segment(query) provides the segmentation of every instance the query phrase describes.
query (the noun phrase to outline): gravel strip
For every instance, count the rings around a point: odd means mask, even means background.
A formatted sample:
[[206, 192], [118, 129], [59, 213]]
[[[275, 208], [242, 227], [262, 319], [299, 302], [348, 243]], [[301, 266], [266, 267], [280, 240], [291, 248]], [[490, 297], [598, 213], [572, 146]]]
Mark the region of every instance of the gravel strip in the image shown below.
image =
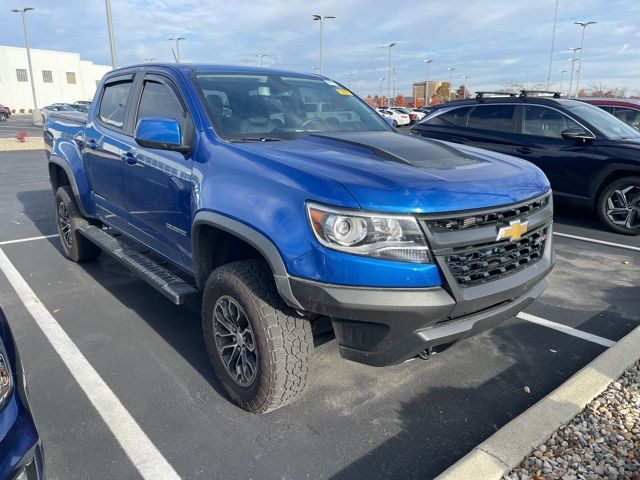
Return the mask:
[[598, 479], [617, 480], [629, 479], [640, 480], [640, 361], [624, 372], [617, 381], [612, 383], [605, 391], [568, 424], [557, 430], [546, 443], [540, 446], [517, 467], [503, 477], [503, 480], [534, 480], [551, 479], [574, 480], [594, 480]]
[[28, 137], [24, 142], [20, 142], [14, 138], [0, 138], [0, 151], [10, 151], [25, 150], [44, 149], [44, 142], [43, 137], [40, 136], [36, 137]]

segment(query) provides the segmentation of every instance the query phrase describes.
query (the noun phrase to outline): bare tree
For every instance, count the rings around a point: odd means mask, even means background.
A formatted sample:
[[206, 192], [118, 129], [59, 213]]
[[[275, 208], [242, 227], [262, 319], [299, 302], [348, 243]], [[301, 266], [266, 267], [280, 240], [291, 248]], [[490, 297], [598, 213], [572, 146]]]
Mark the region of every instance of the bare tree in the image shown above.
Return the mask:
[[627, 87], [617, 87], [605, 84], [604, 82], [591, 82], [586, 89], [581, 89], [577, 96], [582, 97], [595, 97], [618, 98], [622, 98], [626, 97]]
[[542, 81], [538, 82], [526, 82], [510, 81], [505, 83], [503, 89], [507, 92], [519, 93], [522, 90], [548, 90], [547, 83]]

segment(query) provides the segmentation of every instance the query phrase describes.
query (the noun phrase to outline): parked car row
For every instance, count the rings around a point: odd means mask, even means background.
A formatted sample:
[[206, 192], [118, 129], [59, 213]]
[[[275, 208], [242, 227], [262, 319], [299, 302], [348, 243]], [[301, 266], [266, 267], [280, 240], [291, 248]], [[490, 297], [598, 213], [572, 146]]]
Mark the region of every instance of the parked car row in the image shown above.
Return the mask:
[[43, 122], [53, 112], [75, 112], [88, 113], [90, 108], [91, 102], [87, 101], [77, 101], [73, 103], [57, 103], [51, 104], [41, 109], [41, 111]]
[[555, 195], [587, 206], [595, 210], [602, 221], [611, 230], [623, 234], [640, 235], [640, 131], [617, 118], [614, 111], [628, 107], [609, 103], [603, 107], [613, 108], [614, 116], [584, 101], [562, 98], [549, 92], [523, 92], [519, 96], [481, 91], [477, 98], [446, 103], [435, 107], [432, 113], [411, 129], [411, 134], [480, 148], [525, 159], [542, 169], [549, 179]]

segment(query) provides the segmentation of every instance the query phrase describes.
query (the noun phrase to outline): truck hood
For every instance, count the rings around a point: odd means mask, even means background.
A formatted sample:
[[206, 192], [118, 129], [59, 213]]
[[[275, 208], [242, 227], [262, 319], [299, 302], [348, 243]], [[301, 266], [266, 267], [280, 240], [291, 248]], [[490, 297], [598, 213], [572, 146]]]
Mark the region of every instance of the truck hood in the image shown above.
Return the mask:
[[289, 141], [236, 144], [239, 148], [248, 150], [257, 155], [264, 155], [300, 169], [334, 179], [349, 191], [363, 209], [393, 212], [434, 213], [483, 208], [513, 203], [539, 195], [549, 190], [549, 183], [544, 174], [531, 163], [505, 155], [484, 150], [390, 132], [333, 132], [313, 135]]

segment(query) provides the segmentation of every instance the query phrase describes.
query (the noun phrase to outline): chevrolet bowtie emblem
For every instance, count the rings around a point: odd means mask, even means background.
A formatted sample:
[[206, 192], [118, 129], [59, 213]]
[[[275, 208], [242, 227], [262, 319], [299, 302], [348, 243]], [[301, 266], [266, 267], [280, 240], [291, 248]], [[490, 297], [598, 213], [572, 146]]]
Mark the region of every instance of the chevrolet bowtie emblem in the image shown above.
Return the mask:
[[527, 232], [528, 228], [528, 221], [522, 223], [520, 220], [516, 220], [510, 222], [509, 226], [505, 226], [500, 228], [497, 235], [497, 241], [504, 239], [508, 239], [511, 241], [519, 240], [523, 234]]

